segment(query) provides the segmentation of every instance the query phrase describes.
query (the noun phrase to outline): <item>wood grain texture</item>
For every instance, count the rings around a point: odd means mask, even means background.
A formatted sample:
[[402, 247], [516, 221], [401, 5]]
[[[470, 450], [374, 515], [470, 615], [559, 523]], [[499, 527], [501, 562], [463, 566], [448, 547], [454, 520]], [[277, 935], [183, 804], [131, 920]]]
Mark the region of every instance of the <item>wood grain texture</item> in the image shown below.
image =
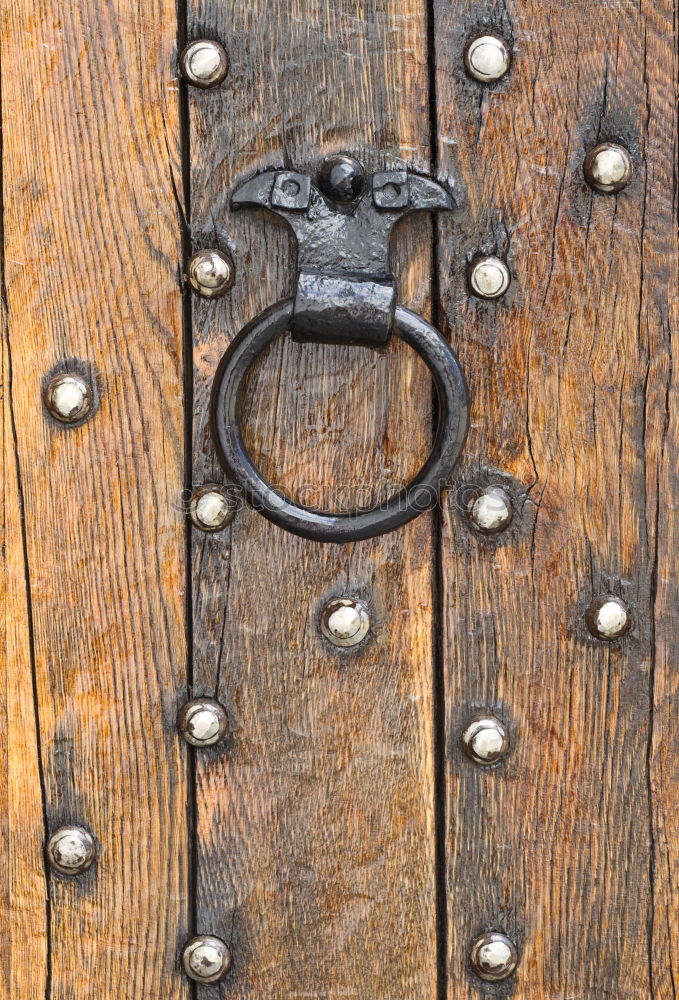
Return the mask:
[[[672, 3], [510, 3], [454, 6], [435, 0], [440, 174], [460, 172], [468, 194], [467, 214], [458, 232], [441, 223], [440, 270], [444, 322], [470, 379], [473, 424], [462, 469], [445, 506], [443, 553], [447, 774], [449, 993], [451, 1000], [486, 995], [542, 1000], [658, 1000], [676, 996], [677, 874], [676, 666], [676, 540], [673, 527], [676, 466], [676, 371], [672, 366], [671, 323], [676, 321], [676, 25]], [[518, 509], [512, 527], [496, 541], [475, 537], [460, 510], [459, 490], [469, 483], [499, 480], [506, 475]], [[511, 727], [514, 752], [500, 768], [482, 771], [464, 758], [456, 744], [465, 721], [479, 707], [492, 707]], [[522, 954], [518, 975], [506, 985], [483, 985], [470, 974], [465, 957], [474, 934], [494, 927], [515, 937]], [[510, 39], [514, 49], [514, 69], [502, 83], [487, 90], [464, 77], [461, 55], [467, 37], [490, 26]], [[592, 194], [582, 177], [585, 150], [609, 137], [629, 146], [635, 162], [635, 179], [618, 197]], [[465, 260], [480, 250], [507, 255], [515, 278], [511, 294], [495, 305], [468, 298], [464, 283]], [[589, 637], [582, 616], [590, 597], [609, 590], [629, 601], [635, 623], [629, 637], [608, 646]]]
[[12, 365], [7, 332], [7, 315], [3, 303], [3, 332], [1, 354], [2, 413], [0, 418], [2, 439], [2, 517], [0, 533], [0, 804], [0, 845], [3, 861], [0, 871], [0, 993], [4, 997], [36, 997], [44, 995], [48, 971], [48, 911], [45, 904], [45, 871], [42, 850], [44, 828], [38, 736], [34, 712], [31, 660], [31, 633], [25, 570], [22, 501], [16, 451], [16, 426], [12, 401]]
[[[3, 200], [0, 614], [0, 996], [21, 1000], [186, 1000], [195, 993], [179, 970], [180, 946], [193, 931], [220, 934], [233, 950], [234, 968], [223, 985], [199, 990], [203, 999], [435, 1000], [437, 987], [436, 795], [445, 792], [447, 922], [442, 924], [450, 1000], [676, 1000], [679, 988], [679, 731], [677, 535], [677, 368], [671, 349], [678, 318], [677, 23], [673, 0], [450, 2], [415, 0], [188, 1], [188, 38], [219, 38], [232, 60], [228, 80], [215, 92], [188, 92], [187, 175], [181, 178], [175, 5], [163, 0], [138, 8], [126, 0], [17, 0], [0, 14]], [[207, 428], [208, 396], [220, 354], [246, 321], [293, 289], [294, 247], [281, 224], [264, 215], [229, 213], [229, 197], [237, 182], [270, 165], [315, 171], [323, 154], [348, 150], [373, 169], [405, 165], [430, 170], [430, 97], [436, 100], [438, 177], [467, 190], [466, 210], [437, 226], [439, 323], [459, 354], [472, 391], [472, 428], [461, 469], [445, 500], [440, 540], [435, 517], [424, 517], [387, 537], [344, 547], [290, 537], [246, 508], [224, 534], [191, 533], [188, 566], [183, 511], [186, 431], [193, 485], [223, 480]], [[257, 462], [279, 485], [310, 504], [349, 506], [389, 494], [419, 468], [430, 439], [430, 383], [425, 368], [399, 343], [383, 351], [295, 344], [285, 337], [264, 356], [248, 386], [244, 433]], [[234, 254], [238, 280], [226, 300], [192, 303], [192, 428], [184, 426], [179, 234], [186, 220], [194, 248], [215, 245]], [[101, 406], [85, 426], [67, 431], [45, 417], [40, 400], [43, 374], [68, 359], [94, 377]], [[430, 222], [405, 222], [393, 248], [400, 302], [428, 315], [432, 282]], [[188, 754], [175, 731], [175, 713], [187, 694], [216, 696], [227, 708], [231, 732], [223, 747]], [[75, 821], [92, 829], [101, 858], [84, 878], [64, 879], [46, 870], [42, 845], [54, 828]], [[480, 708], [495, 710], [511, 728], [512, 756], [496, 769], [477, 769], [457, 746], [465, 721]], [[594, 195], [580, 171], [586, 149], [608, 137], [624, 142], [634, 155], [635, 179], [618, 197]], [[465, 77], [461, 55], [468, 36], [490, 27], [512, 40], [515, 66], [504, 82], [487, 89]], [[373, 632], [364, 647], [340, 652], [322, 640], [317, 623], [327, 599], [356, 595], [369, 605]], [[467, 966], [470, 940], [488, 928], [506, 930], [522, 951], [519, 973], [505, 985], [482, 984]], [[511, 529], [494, 540], [475, 536], [462, 511], [468, 486], [504, 483], [517, 510]], [[504, 301], [486, 305], [468, 296], [464, 265], [479, 250], [508, 256], [514, 282]], [[591, 597], [608, 590], [628, 600], [634, 617], [630, 636], [606, 646], [588, 636], [583, 613]], [[437, 712], [444, 713], [445, 788], [436, 786]]]
[[646, 147], [649, 152], [644, 205], [645, 212], [641, 324], [649, 355], [645, 445], [646, 494], [652, 520], [653, 568], [651, 587], [652, 666], [650, 679], [651, 731], [648, 750], [649, 820], [651, 843], [650, 877], [652, 890], [649, 951], [651, 997], [676, 999], [679, 994], [679, 685], [678, 655], [679, 595], [677, 512], [677, 479], [679, 472], [679, 374], [671, 340], [679, 328], [679, 250], [675, 223], [679, 216], [679, 135], [673, 115], [678, 103], [673, 81], [677, 81], [677, 23], [674, 11], [674, 30], [670, 30], [671, 4], [653, 8], [653, 31], [648, 32], [645, 71], [649, 94], [653, 95], [647, 122]]
[[[10, 811], [2, 817], [10, 864], [2, 887], [13, 959], [3, 968], [4, 996], [69, 1000], [185, 998], [189, 989], [177, 966], [177, 948], [187, 931], [187, 766], [173, 725], [178, 700], [185, 693], [183, 464], [180, 251], [173, 178], [178, 168], [178, 109], [172, 62], [176, 24], [173, 4], [156, 0], [142, 9], [129, 2], [18, 0], [1, 12], [5, 299], [3, 363], [3, 431], [8, 627], [5, 638], [6, 672], [2, 685], [3, 737], [10, 778], [3, 778]], [[69, 357], [96, 375], [102, 404], [89, 423], [66, 430], [47, 419], [40, 404], [43, 373]], [[51, 831], [68, 822], [85, 824], [97, 838], [101, 858], [87, 874], [74, 880], [43, 870], [42, 845]]]
[[[227, 534], [193, 537], [194, 693], [216, 695], [228, 708], [232, 735], [224, 749], [197, 754], [197, 930], [222, 934], [232, 947], [235, 965], [223, 991], [234, 998], [355, 997], [359, 998], [434, 997], [436, 977], [432, 696], [432, 528], [427, 517], [384, 539], [341, 547], [304, 541], [278, 530], [250, 510], [243, 510]], [[196, 484], [221, 478], [206, 426], [207, 399], [216, 365], [228, 343], [247, 320], [292, 290], [294, 253], [283, 227], [262, 215], [229, 214], [228, 201], [235, 182], [270, 165], [315, 171], [322, 155], [340, 148], [364, 159], [369, 169], [399, 162], [427, 169], [429, 156], [425, 9], [421, 2], [308, 3], [255, 0], [227, 8], [212, 2], [190, 4], [189, 37], [216, 37], [225, 44], [233, 65], [220, 92], [191, 94], [191, 184], [193, 244], [230, 248], [236, 262], [237, 283], [226, 301], [194, 304], [194, 475]], [[383, 492], [416, 470], [428, 445], [431, 389], [422, 367], [406, 352], [295, 345], [285, 338], [273, 347], [250, 382], [245, 431], [258, 461], [277, 482], [311, 503], [351, 502], [374, 489]], [[395, 255], [401, 300], [421, 311], [428, 309], [431, 231], [426, 219], [403, 227]], [[318, 618], [327, 599], [355, 594], [371, 606], [372, 636], [365, 648], [340, 653], [319, 637]]]

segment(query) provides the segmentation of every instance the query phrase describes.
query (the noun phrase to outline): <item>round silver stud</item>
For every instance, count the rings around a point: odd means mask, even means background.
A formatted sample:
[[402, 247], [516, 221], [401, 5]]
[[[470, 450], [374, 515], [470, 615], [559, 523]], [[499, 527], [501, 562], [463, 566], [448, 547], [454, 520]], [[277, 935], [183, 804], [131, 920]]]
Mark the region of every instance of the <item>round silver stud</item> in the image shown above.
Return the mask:
[[590, 604], [586, 613], [586, 621], [589, 629], [593, 636], [602, 640], [611, 641], [620, 637], [627, 633], [631, 624], [631, 620], [628, 607], [624, 601], [612, 595], [603, 595], [594, 599]]
[[197, 88], [206, 89], [218, 86], [226, 77], [229, 67], [229, 61], [225, 49], [218, 43], [208, 39], [200, 39], [189, 43], [180, 55], [179, 66], [182, 77], [189, 84]]
[[186, 703], [180, 710], [177, 721], [178, 727], [185, 740], [193, 746], [199, 747], [213, 746], [222, 740], [226, 733], [228, 722], [225, 710], [219, 702], [210, 698], [197, 698]]
[[237, 505], [226, 489], [218, 484], [207, 484], [194, 491], [189, 504], [189, 514], [195, 527], [207, 532], [215, 532], [221, 530], [231, 523], [237, 512]]
[[518, 953], [515, 945], [506, 935], [496, 932], [490, 932], [479, 937], [473, 943], [470, 954], [471, 965], [478, 976], [486, 981], [494, 982], [506, 979], [515, 971], [518, 963]]
[[488, 486], [482, 492], [478, 493], [468, 502], [468, 513], [473, 526], [481, 533], [489, 535], [496, 534], [506, 529], [512, 520], [513, 512], [511, 500], [504, 490], [496, 486]]
[[94, 839], [88, 831], [78, 826], [66, 826], [57, 830], [49, 839], [46, 850], [50, 865], [61, 874], [74, 875], [84, 872], [91, 866], [96, 856], [96, 847]]
[[463, 732], [461, 739], [463, 748], [469, 757], [476, 763], [486, 766], [494, 764], [507, 754], [509, 747], [509, 735], [507, 729], [501, 721], [492, 715], [480, 715], [468, 722]]
[[235, 269], [232, 259], [218, 250], [210, 249], [205, 249], [197, 252], [190, 258], [187, 270], [187, 278], [193, 290], [203, 297], [208, 298], [216, 298], [225, 294], [233, 285], [235, 278]]
[[44, 388], [43, 397], [45, 406], [52, 417], [62, 423], [67, 424], [74, 424], [85, 419], [92, 407], [92, 394], [89, 384], [82, 375], [75, 373], [57, 373], [51, 377]]
[[502, 78], [510, 68], [511, 62], [511, 54], [507, 43], [499, 36], [492, 34], [485, 34], [472, 39], [466, 46], [464, 56], [465, 66], [468, 74], [480, 82], [493, 82]]
[[473, 294], [481, 298], [490, 299], [496, 299], [505, 294], [509, 287], [511, 279], [509, 270], [505, 262], [496, 256], [480, 256], [472, 261], [468, 269], [468, 275], [469, 287]]
[[615, 193], [623, 189], [629, 182], [633, 173], [633, 166], [630, 154], [623, 146], [612, 142], [606, 142], [598, 145], [587, 153], [584, 163], [584, 175], [589, 185], [597, 191], [607, 193]]
[[184, 970], [191, 979], [203, 984], [217, 982], [226, 975], [232, 965], [232, 956], [226, 944], [221, 939], [211, 935], [200, 935], [191, 939], [184, 948], [182, 956], [182, 962]]
[[366, 637], [370, 628], [370, 621], [367, 609], [363, 603], [351, 598], [338, 598], [329, 602], [324, 609], [321, 618], [321, 630], [323, 635], [336, 646], [347, 647], [356, 645]]

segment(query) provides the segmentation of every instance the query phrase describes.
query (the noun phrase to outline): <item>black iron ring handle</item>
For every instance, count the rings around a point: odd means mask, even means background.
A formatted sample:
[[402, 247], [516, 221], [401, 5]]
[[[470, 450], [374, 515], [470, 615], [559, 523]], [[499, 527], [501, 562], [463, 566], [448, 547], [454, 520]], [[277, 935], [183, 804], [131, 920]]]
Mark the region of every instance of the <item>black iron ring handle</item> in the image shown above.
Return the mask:
[[263, 349], [290, 326], [293, 315], [293, 299], [280, 301], [260, 314], [238, 334], [221, 360], [214, 383], [211, 404], [211, 416], [213, 436], [221, 462], [236, 484], [242, 488], [248, 503], [274, 523], [295, 534], [318, 541], [347, 542], [377, 536], [401, 526], [437, 503], [463, 446], [468, 424], [468, 396], [465, 381], [454, 353], [439, 332], [422, 317], [402, 307], [395, 309], [393, 333], [412, 347], [422, 358], [432, 374], [439, 401], [439, 419], [431, 454], [412, 482], [383, 503], [371, 509], [345, 513], [322, 512], [293, 502], [268, 483], [253, 463], [245, 447], [239, 424], [240, 407], [246, 375]]

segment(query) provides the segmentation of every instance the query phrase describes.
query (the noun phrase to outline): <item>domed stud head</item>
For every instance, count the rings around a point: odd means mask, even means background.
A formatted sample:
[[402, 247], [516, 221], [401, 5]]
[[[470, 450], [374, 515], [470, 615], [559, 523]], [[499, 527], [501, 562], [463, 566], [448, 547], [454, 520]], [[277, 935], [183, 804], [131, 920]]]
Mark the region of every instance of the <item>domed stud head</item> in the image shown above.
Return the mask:
[[222, 530], [232, 522], [237, 512], [237, 505], [224, 487], [218, 484], [207, 484], [194, 491], [189, 504], [189, 515], [194, 526], [206, 532], [216, 532]]
[[591, 633], [595, 638], [606, 641], [611, 641], [621, 637], [627, 633], [631, 625], [631, 618], [628, 607], [624, 601], [612, 595], [603, 595], [594, 599], [590, 604], [586, 613], [586, 622]]
[[350, 647], [356, 645], [366, 637], [370, 628], [370, 621], [367, 609], [363, 603], [351, 598], [339, 598], [329, 602], [324, 609], [321, 618], [321, 630], [326, 639], [335, 645], [341, 647]]
[[490, 83], [499, 80], [508, 72], [511, 64], [511, 54], [507, 43], [499, 36], [492, 34], [485, 34], [471, 39], [467, 44], [464, 54], [465, 67], [468, 74], [479, 82]]
[[472, 261], [468, 268], [468, 280], [470, 291], [476, 296], [486, 299], [496, 299], [505, 294], [509, 287], [511, 280], [510, 272], [505, 262], [496, 256], [479, 256]]
[[191, 287], [201, 296], [207, 298], [216, 298], [225, 294], [233, 285], [235, 278], [235, 269], [232, 259], [220, 251], [212, 249], [205, 249], [197, 252], [190, 258], [187, 269], [187, 278]]
[[228, 74], [229, 64], [227, 53], [219, 43], [208, 39], [201, 39], [190, 42], [182, 52], [179, 59], [179, 66], [182, 77], [189, 84], [197, 88], [206, 89], [215, 87], [222, 83]]
[[226, 711], [220, 703], [210, 698], [197, 698], [184, 704], [178, 715], [177, 724], [180, 732], [186, 742], [193, 746], [201, 748], [215, 745], [223, 739], [227, 731], [228, 721]]
[[204, 984], [217, 982], [227, 974], [232, 964], [232, 956], [226, 944], [221, 939], [211, 935], [200, 935], [191, 939], [186, 945], [183, 951], [182, 962], [184, 970], [188, 977], [197, 982]]
[[44, 406], [53, 418], [61, 423], [69, 425], [77, 424], [86, 418], [92, 409], [93, 400], [90, 386], [84, 377], [77, 373], [64, 373], [55, 373], [47, 382], [44, 388], [43, 395]]
[[616, 193], [623, 189], [629, 182], [633, 173], [633, 166], [630, 154], [623, 146], [612, 142], [606, 142], [598, 145], [588, 152], [585, 158], [583, 167], [585, 178], [590, 187], [600, 192], [607, 193]]
[[493, 715], [479, 715], [468, 722], [461, 736], [462, 747], [470, 758], [476, 763], [483, 766], [489, 766], [499, 761], [508, 753], [510, 743], [508, 731], [502, 722]]
[[489, 982], [495, 982], [503, 980], [511, 976], [516, 969], [518, 962], [518, 953], [515, 945], [506, 935], [496, 932], [490, 932], [479, 937], [473, 942], [470, 954], [470, 962], [477, 975], [482, 979]]
[[469, 502], [467, 510], [472, 526], [481, 533], [487, 535], [494, 535], [506, 529], [512, 520], [513, 512], [511, 500], [504, 490], [496, 486], [488, 486], [472, 498]]
[[96, 847], [94, 839], [88, 831], [78, 826], [67, 826], [57, 829], [47, 843], [46, 851], [49, 864], [58, 872], [65, 875], [77, 875], [87, 870], [92, 864], [96, 856]]
[[359, 197], [364, 190], [366, 178], [364, 168], [358, 160], [345, 154], [335, 154], [325, 158], [322, 163], [319, 174], [318, 183], [322, 192], [329, 200], [343, 204], [350, 203]]

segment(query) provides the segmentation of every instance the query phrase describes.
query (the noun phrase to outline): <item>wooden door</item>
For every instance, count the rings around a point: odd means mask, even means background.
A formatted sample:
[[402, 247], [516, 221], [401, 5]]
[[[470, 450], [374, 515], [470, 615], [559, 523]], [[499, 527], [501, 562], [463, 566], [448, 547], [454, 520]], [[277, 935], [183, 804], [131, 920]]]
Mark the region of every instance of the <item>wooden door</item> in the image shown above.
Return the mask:
[[[522, 1000], [671, 1000], [679, 983], [679, 704], [676, 506], [678, 449], [677, 370], [677, 11], [671, 0], [477, 3], [430, 0], [180, 1], [14, 0], [2, 8], [2, 585], [0, 981], [11, 1000], [215, 1000], [454, 1000], [510, 996]], [[401, 304], [431, 320], [454, 347], [470, 391], [470, 427], [463, 453], [439, 505], [390, 534], [346, 544], [316, 542], [286, 532], [243, 503], [221, 531], [205, 531], [191, 521], [199, 491], [229, 486], [209, 426], [210, 393], [220, 358], [244, 324], [296, 289], [295, 244], [279, 219], [230, 207], [235, 186], [265, 170], [286, 168], [316, 177], [323, 157], [339, 152], [358, 158], [367, 171], [405, 169], [434, 178], [457, 199], [455, 212], [406, 219], [397, 231], [390, 258]], [[248, 384], [241, 413], [246, 444], [265, 475], [313, 507], [375, 503], [412, 478], [427, 454], [434, 427], [431, 379], [423, 362], [399, 340], [382, 349], [296, 342], [284, 335], [262, 356]], [[178, 54], [199, 38], [222, 44], [229, 60], [225, 80], [204, 89], [181, 80]], [[320, 628], [328, 603], [339, 598], [360, 603], [370, 624], [365, 640], [337, 646]], [[211, 746], [189, 745], [182, 705], [206, 697], [222, 705], [227, 732]], [[221, 297], [198, 296], [185, 279], [196, 253], [217, 250], [234, 273]], [[509, 69], [484, 82], [470, 73], [470, 42], [489, 35], [506, 48]], [[597, 191], [591, 153], [613, 143], [632, 174], [620, 191]], [[85, 831], [86, 870], [59, 871], [54, 845], [70, 825]], [[496, 299], [480, 296], [473, 265], [489, 255], [506, 267], [510, 287]], [[187, 941], [213, 935], [222, 978], [186, 961]], [[508, 515], [491, 524], [475, 504], [500, 489]], [[509, 947], [516, 950], [502, 976], [487, 975]], [[467, 737], [490, 719], [476, 744]]]

